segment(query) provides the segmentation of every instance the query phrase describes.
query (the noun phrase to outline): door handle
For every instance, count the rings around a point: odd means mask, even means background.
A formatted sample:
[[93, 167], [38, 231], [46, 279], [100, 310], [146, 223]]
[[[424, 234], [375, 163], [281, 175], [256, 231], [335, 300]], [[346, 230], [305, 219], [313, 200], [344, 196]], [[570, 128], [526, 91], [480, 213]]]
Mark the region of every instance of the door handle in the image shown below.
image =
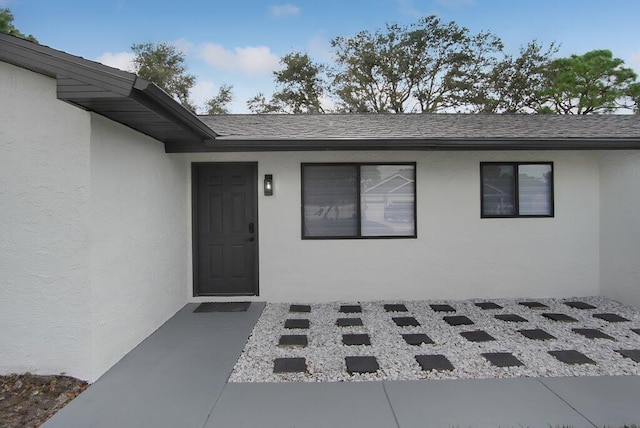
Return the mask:
[[248, 230], [249, 228], [249, 233], [254, 233], [254, 223], [252, 222], [253, 223], [249, 223]]
[[250, 238], [246, 238], [245, 241], [246, 242], [252, 242], [254, 241], [254, 237], [248, 237]]

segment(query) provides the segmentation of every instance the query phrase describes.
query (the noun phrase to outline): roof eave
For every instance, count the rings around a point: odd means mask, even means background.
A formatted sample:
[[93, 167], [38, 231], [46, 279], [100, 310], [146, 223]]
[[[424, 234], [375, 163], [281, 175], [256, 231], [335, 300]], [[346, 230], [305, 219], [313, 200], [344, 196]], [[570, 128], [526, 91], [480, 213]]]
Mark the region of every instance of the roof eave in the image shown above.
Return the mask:
[[263, 139], [259, 140], [247, 139], [228, 139], [224, 137], [219, 138], [205, 142], [203, 146], [198, 147], [185, 145], [185, 147], [167, 146], [167, 152], [195, 152], [199, 151], [214, 152], [311, 151], [376, 150], [399, 150], [403, 151], [416, 150], [527, 150], [609, 150], [640, 149], [640, 139], [574, 138], [532, 139], [469, 138], [459, 139], [313, 139]]
[[[131, 73], [111, 67], [10, 35], [0, 34], [0, 60], [19, 67], [56, 79], [58, 87], [58, 99], [68, 102], [86, 110], [95, 112], [163, 142], [176, 144], [182, 142], [201, 145], [206, 141], [217, 137], [216, 133], [202, 122], [197, 116], [185, 108], [154, 84]], [[135, 114], [127, 115], [123, 114], [133, 101], [138, 107], [138, 112], [149, 113], [156, 118], [154, 122], [146, 123], [136, 118]], [[153, 125], [160, 121], [165, 125], [174, 128], [170, 133], [158, 130]], [[95, 107], [101, 105], [107, 100], [110, 104], [110, 108]], [[121, 106], [122, 110], [118, 111], [117, 106]]]

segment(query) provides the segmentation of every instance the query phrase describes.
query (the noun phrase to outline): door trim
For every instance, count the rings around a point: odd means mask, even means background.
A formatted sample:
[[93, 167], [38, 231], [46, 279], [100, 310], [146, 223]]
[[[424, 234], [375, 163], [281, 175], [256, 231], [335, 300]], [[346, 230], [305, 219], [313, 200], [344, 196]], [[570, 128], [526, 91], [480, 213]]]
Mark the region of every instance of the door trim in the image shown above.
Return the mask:
[[[258, 171], [258, 162], [191, 162], [191, 186], [192, 190], [191, 194], [192, 226], [192, 263], [193, 275], [192, 293], [193, 297], [214, 296], [260, 296], [259, 271], [259, 211], [258, 198], [259, 194]], [[223, 165], [252, 166], [254, 173], [253, 179], [256, 181], [255, 202], [256, 217], [255, 226], [255, 260], [254, 291], [247, 293], [198, 293], [198, 284], [199, 280], [198, 275], [199, 269], [198, 246], [199, 242], [198, 225], [198, 188], [197, 181], [198, 168], [201, 166], [212, 166], [214, 165]]]

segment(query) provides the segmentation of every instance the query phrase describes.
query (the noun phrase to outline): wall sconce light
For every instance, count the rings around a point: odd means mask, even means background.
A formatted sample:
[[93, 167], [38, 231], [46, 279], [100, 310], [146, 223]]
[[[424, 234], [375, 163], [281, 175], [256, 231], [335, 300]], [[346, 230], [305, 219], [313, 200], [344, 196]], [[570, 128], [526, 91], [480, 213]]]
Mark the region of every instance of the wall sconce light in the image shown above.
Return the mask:
[[264, 195], [267, 196], [272, 196], [273, 194], [273, 175], [271, 174], [265, 174], [264, 183]]

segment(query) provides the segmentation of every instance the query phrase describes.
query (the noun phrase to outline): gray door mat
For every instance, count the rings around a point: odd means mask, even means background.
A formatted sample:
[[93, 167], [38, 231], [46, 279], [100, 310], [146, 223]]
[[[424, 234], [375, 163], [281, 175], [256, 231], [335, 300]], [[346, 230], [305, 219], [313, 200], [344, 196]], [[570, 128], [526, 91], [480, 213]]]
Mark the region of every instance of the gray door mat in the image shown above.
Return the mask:
[[194, 313], [221, 312], [246, 312], [250, 306], [252, 302], [207, 302], [199, 305], [194, 311]]

